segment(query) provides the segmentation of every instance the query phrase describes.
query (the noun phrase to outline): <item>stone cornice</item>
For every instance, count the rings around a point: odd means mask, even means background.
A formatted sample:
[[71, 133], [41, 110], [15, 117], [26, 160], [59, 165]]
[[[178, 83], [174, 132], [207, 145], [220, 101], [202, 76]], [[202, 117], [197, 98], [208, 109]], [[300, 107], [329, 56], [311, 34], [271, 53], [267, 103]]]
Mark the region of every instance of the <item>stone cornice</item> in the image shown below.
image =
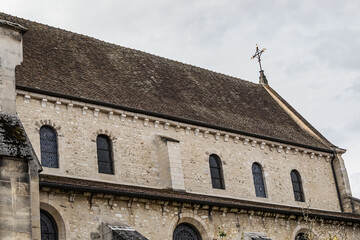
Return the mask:
[[75, 201], [77, 195], [88, 196], [91, 200], [94, 197], [108, 199], [109, 205], [114, 203], [114, 200], [120, 200], [132, 202], [141, 202], [147, 205], [152, 204], [158, 204], [168, 206], [192, 208], [195, 211], [200, 210], [219, 211], [225, 214], [229, 212], [236, 213], [278, 218], [293, 219], [303, 220], [305, 212], [309, 217], [326, 220], [329, 223], [336, 223], [359, 226], [360, 222], [359, 214], [351, 214], [295, 207], [249, 201], [230, 198], [211, 196], [164, 189], [159, 189], [133, 186], [118, 184], [111, 184], [106, 182], [92, 181], [74, 178], [56, 176], [40, 174], [39, 178], [41, 191], [65, 194], [69, 194], [69, 202]]

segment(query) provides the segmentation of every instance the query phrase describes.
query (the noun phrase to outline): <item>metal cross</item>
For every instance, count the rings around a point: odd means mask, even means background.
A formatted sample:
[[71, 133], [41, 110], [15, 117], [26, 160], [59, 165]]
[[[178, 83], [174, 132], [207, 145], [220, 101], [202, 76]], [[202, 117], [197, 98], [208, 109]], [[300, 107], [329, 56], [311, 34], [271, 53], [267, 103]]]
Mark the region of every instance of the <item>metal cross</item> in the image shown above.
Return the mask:
[[259, 51], [258, 45], [256, 43], [256, 50], [255, 54], [250, 58], [253, 59], [256, 57], [258, 58], [259, 65], [260, 67], [260, 71], [264, 71], [262, 70], [261, 61], [261, 57], [262, 53], [267, 49], [265, 48], [263, 48], [263, 49]]

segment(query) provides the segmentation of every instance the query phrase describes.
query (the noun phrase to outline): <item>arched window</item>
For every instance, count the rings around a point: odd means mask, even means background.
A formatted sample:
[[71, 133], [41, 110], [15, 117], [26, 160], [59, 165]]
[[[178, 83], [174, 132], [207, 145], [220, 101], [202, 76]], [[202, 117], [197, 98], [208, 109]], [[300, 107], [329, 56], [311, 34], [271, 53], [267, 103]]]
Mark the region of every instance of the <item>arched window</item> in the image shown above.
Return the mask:
[[266, 198], [266, 193], [264, 181], [262, 169], [259, 163], [253, 163], [252, 167], [252, 171], [254, 184], [255, 189], [256, 197], [261, 197]]
[[57, 240], [58, 238], [58, 230], [57, 225], [52, 216], [48, 213], [42, 210], [41, 209], [41, 214], [40, 218], [41, 222], [41, 239], [52, 240]]
[[293, 187], [294, 195], [296, 201], [304, 202], [304, 196], [303, 192], [302, 183], [300, 175], [297, 170], [292, 170], [291, 173], [291, 179]]
[[304, 233], [300, 233], [296, 235], [295, 240], [308, 240], [308, 236], [307, 238], [308, 235]]
[[41, 165], [47, 167], [54, 168], [58, 168], [58, 152], [57, 139], [57, 135], [55, 131], [51, 127], [47, 126], [42, 126], [40, 129], [40, 138], [41, 158]]
[[114, 173], [113, 168], [113, 162], [112, 151], [111, 142], [108, 136], [104, 135], [98, 135], [96, 143], [97, 143], [97, 151], [98, 165], [98, 169], [99, 173], [113, 174]]
[[220, 158], [217, 155], [213, 154], [209, 156], [209, 163], [211, 175], [212, 185], [213, 188], [224, 189], [225, 189], [223, 174], [222, 170], [222, 166]]
[[202, 239], [199, 233], [196, 229], [196, 228], [189, 224], [183, 223], [181, 224], [179, 224], [175, 229], [173, 235], [173, 240], [200, 240]]

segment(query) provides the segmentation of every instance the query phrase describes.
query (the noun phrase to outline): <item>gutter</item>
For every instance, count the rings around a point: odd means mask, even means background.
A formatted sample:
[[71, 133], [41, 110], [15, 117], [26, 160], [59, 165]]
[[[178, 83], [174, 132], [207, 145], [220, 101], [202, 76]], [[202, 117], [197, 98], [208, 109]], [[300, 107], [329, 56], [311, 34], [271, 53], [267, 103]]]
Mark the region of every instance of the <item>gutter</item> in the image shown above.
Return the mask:
[[336, 189], [339, 203], [341, 212], [343, 213], [344, 211], [343, 205], [341, 197], [339, 188], [336, 175], [335, 170], [333, 163], [335, 159], [336, 155], [336, 151], [334, 149], [333, 152], [333, 157], [330, 163], [331, 163], [332, 173], [333, 173]]
[[291, 145], [323, 152], [328, 153], [333, 153], [333, 151], [329, 149], [326, 149], [307, 145], [293, 142], [289, 141], [261, 135], [240, 131], [235, 129], [227, 128], [198, 121], [175, 116], [168, 115], [140, 109], [113, 104], [77, 97], [38, 89], [24, 86], [16, 85], [16, 89], [47, 95], [55, 97], [65, 98], [68, 99], [87, 103], [91, 104], [100, 105], [117, 109], [147, 115], [166, 119], [185, 123], [215, 129], [222, 131], [230, 132], [251, 137], [267, 140], [284, 144]]
[[[241, 208], [258, 212], [260, 211], [267, 212], [273, 212], [281, 214], [285, 214], [299, 216], [304, 216], [304, 212], [300, 211], [286, 210], [278, 209], [270, 207], [269, 208], [258, 206], [249, 206], [238, 204], [221, 203], [219, 202], [203, 200], [188, 199], [179, 197], [173, 197], [158, 195], [136, 192], [132, 192], [121, 190], [111, 190], [103, 188], [87, 186], [81, 186], [66, 184], [50, 182], [41, 182], [40, 180], [39, 185], [41, 187], [47, 187], [73, 191], [79, 191], [97, 193], [107, 194], [111, 194], [119, 196], [124, 196], [154, 200], [160, 200], [174, 202], [178, 202], [195, 204], [226, 207], [229, 208]], [[337, 221], [342, 221], [356, 223], [360, 223], [360, 219], [352, 219], [345, 217], [335, 216], [331, 216], [326, 214], [316, 213], [308, 213], [308, 217], [327, 219]]]

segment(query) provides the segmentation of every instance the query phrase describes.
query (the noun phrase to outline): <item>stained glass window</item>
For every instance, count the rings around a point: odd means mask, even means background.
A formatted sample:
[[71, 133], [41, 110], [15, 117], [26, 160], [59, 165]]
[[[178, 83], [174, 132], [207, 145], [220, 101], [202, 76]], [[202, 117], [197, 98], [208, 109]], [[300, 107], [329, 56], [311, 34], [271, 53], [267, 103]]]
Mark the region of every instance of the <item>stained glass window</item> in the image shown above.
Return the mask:
[[222, 170], [222, 166], [220, 158], [217, 155], [213, 154], [209, 156], [209, 163], [211, 176], [212, 184], [213, 188], [224, 189], [225, 189], [223, 174]]
[[304, 197], [302, 185], [300, 174], [296, 170], [292, 170], [291, 173], [291, 178], [293, 187], [294, 195], [296, 201], [304, 202]]
[[55, 131], [51, 127], [47, 126], [42, 126], [40, 130], [40, 138], [41, 158], [41, 165], [47, 167], [54, 168], [58, 168], [58, 152], [57, 139], [57, 135]]
[[261, 197], [266, 198], [266, 194], [264, 181], [262, 169], [259, 163], [253, 163], [252, 168], [253, 179], [255, 188], [255, 192], [257, 197]]
[[173, 240], [201, 240], [201, 237], [197, 230], [192, 226], [189, 224], [181, 223], [183, 224], [179, 224], [174, 231], [173, 236]]
[[111, 142], [108, 136], [104, 135], [99, 135], [96, 142], [97, 144], [97, 151], [98, 165], [98, 169], [99, 173], [113, 174], [114, 173], [113, 168], [113, 162], [112, 151]]

